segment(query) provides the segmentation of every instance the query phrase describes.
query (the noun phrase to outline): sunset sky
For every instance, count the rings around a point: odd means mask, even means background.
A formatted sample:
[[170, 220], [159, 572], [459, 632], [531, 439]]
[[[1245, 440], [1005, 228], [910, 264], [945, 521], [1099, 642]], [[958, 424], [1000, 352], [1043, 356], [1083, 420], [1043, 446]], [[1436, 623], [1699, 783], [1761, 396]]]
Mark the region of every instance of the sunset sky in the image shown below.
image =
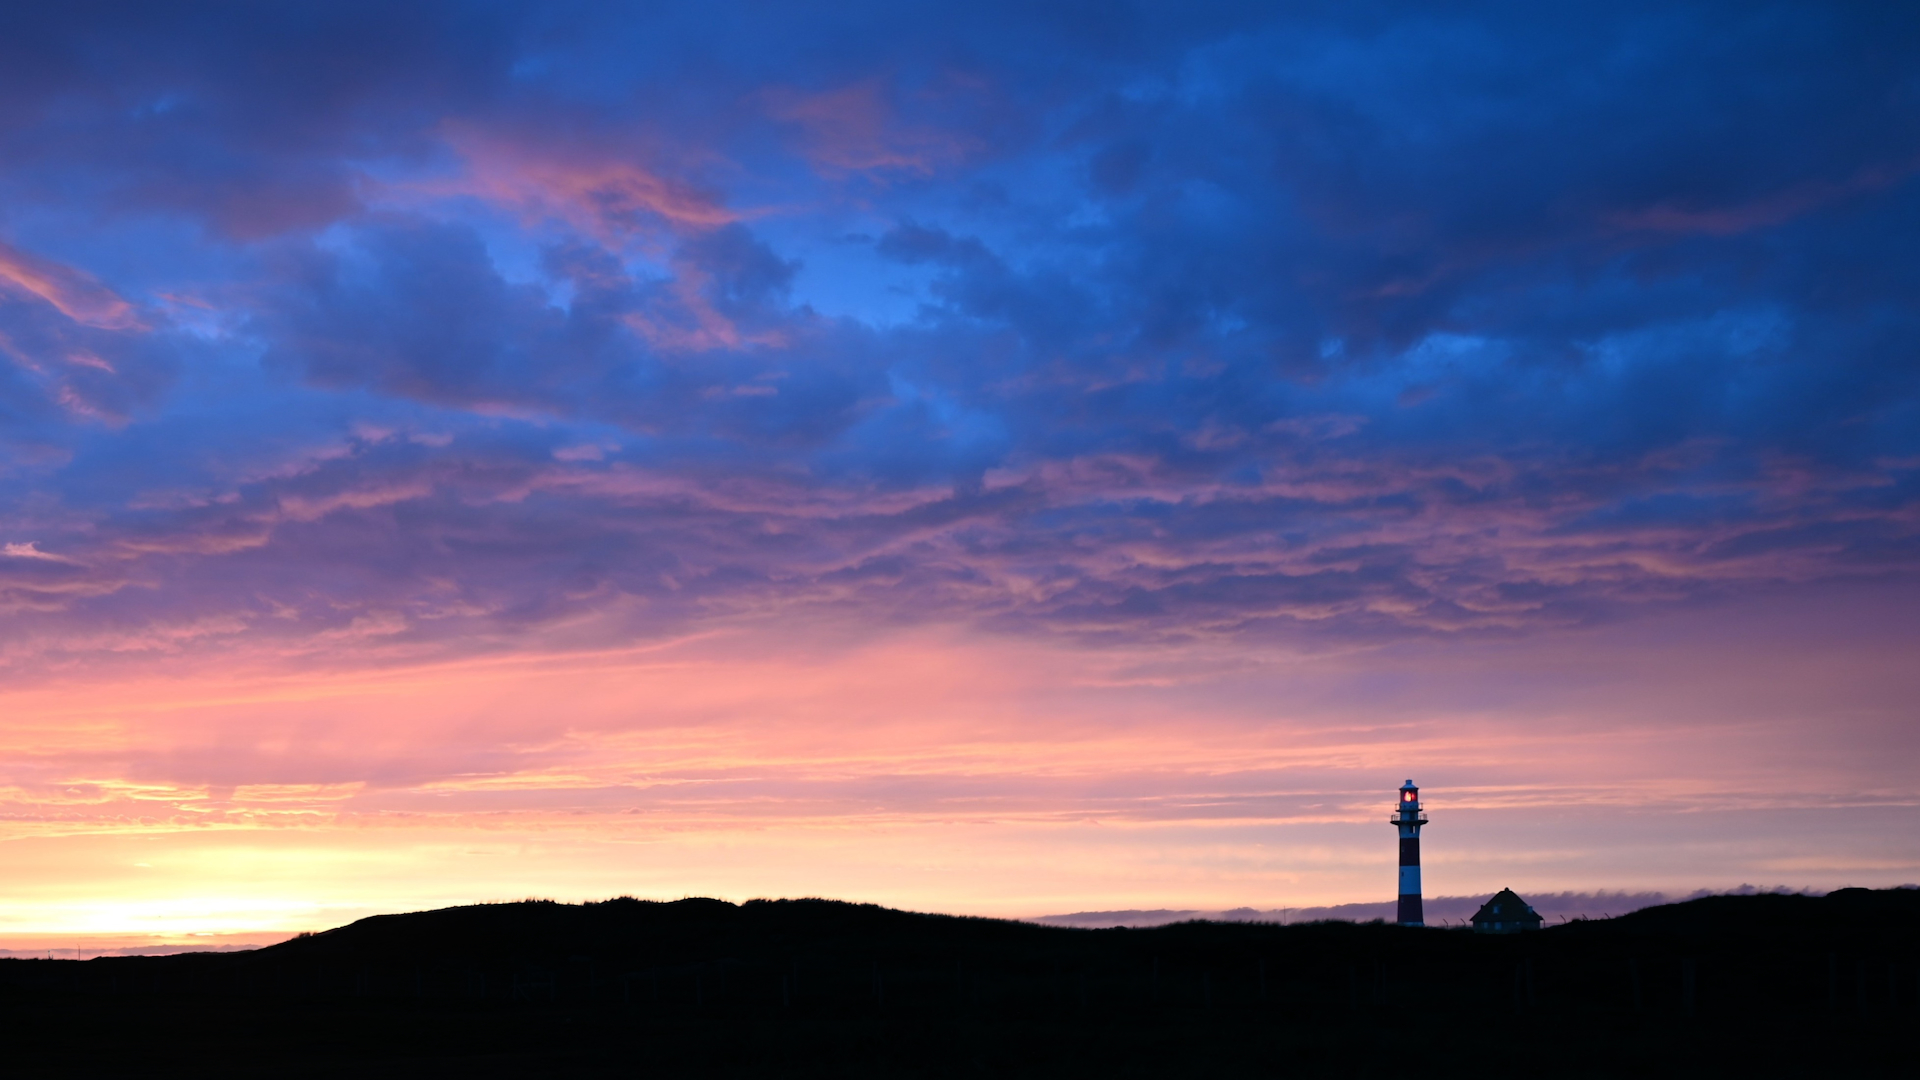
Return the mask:
[[1397, 848], [1386, 816], [1405, 778], [1424, 788], [1426, 893], [1896, 885], [1920, 873], [1920, 15], [1896, 4], [801, 4], [329, 3], [8, 4], [0, 33], [0, 945], [264, 941], [370, 914], [490, 899], [819, 895], [927, 910], [1023, 916], [1112, 908], [1272, 908], [1391, 899]]

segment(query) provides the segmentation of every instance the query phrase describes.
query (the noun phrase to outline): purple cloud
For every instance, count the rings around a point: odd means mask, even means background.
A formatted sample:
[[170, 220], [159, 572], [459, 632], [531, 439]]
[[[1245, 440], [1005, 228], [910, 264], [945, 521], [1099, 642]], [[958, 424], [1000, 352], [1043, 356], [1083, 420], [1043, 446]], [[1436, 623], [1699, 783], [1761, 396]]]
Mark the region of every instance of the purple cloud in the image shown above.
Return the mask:
[[936, 35], [903, 12], [801, 22], [734, 40], [680, 15], [424, 7], [351, 9], [72, 20], [36, 12], [7, 38], [0, 305], [9, 518], [0, 572], [15, 657], [81, 653], [108, 639], [175, 648], [247, 633], [323, 650], [489, 648], [593, 612], [624, 611], [612, 633], [649, 636], [748, 612], [946, 622], [1089, 640], [1361, 640], [1535, 632], [1777, 584], [1914, 572], [1918, 422], [1910, 231], [1917, 143], [1905, 21], [1848, 10], [1425, 14], [1394, 19], [1233, 11], [1113, 16], [983, 8]]

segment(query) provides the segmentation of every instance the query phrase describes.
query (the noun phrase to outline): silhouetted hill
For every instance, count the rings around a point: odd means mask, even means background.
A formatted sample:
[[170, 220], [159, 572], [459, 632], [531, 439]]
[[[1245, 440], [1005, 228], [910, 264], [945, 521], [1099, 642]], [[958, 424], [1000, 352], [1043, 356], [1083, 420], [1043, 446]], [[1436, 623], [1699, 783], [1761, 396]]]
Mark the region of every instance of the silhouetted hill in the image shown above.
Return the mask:
[[1196, 922], [1145, 929], [1084, 930], [907, 912], [822, 900], [488, 904], [374, 918], [253, 952], [71, 961], [0, 961], [0, 1011], [15, 1076], [115, 1071], [144, 1075], [409, 1076], [1334, 1076], [1536, 1074], [1563, 1076], [1753, 1076], [1861, 1072], [1896, 1045], [1920, 999], [1920, 890], [1843, 890], [1825, 897], [1782, 895], [1712, 897], [1510, 937], [1337, 922], [1290, 925]]
[[1758, 894], [1747, 896], [1708, 896], [1680, 903], [1650, 907], [1611, 920], [1587, 924], [1588, 932], [1620, 933], [1654, 931], [1712, 935], [1757, 933], [1771, 935], [1878, 933], [1901, 922], [1920, 919], [1920, 888], [1881, 889], [1845, 888], [1820, 896], [1793, 894]]
[[251, 954], [254, 964], [289, 965], [351, 961], [382, 966], [401, 960], [415, 965], [562, 963], [571, 958], [654, 967], [720, 961], [779, 949], [840, 947], [869, 951], [887, 948], [948, 948], [969, 944], [1022, 945], [1045, 937], [1045, 928], [1012, 921], [914, 913], [868, 905], [821, 900], [754, 900], [741, 905], [701, 898], [659, 902], [623, 898], [577, 905], [541, 901], [467, 906], [416, 913], [370, 917], [332, 931], [294, 939]]

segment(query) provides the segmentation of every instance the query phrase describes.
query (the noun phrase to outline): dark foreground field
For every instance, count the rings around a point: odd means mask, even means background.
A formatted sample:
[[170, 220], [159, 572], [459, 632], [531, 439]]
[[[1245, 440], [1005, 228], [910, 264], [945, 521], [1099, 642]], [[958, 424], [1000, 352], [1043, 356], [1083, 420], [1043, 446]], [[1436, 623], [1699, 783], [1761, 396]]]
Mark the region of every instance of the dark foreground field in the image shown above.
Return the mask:
[[915, 914], [827, 901], [503, 904], [380, 917], [255, 952], [67, 961], [0, 961], [0, 1021], [9, 1076], [717, 1076], [1484, 1077], [1861, 1075], [1912, 1054], [1920, 1004], [1920, 890], [1847, 890], [1825, 897], [1717, 897], [1507, 939], [1370, 924], [1187, 924], [1148, 930], [1081, 930]]

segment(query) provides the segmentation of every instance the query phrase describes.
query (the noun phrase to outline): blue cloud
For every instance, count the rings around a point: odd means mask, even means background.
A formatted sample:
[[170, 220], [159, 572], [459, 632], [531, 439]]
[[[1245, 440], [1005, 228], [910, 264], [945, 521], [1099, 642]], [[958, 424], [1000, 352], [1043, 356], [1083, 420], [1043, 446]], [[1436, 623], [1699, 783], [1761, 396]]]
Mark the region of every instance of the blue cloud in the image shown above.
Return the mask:
[[188, 623], [331, 647], [481, 648], [588, 619], [615, 636], [747, 615], [943, 620], [1100, 639], [1509, 633], [1604, 619], [1627, 607], [1708, 599], [1745, 583], [1913, 572], [1920, 431], [1920, 280], [1905, 241], [1920, 225], [1920, 21], [1894, 8], [1793, 5], [1387, 8], [975, 6], [939, 17], [898, 5], [808, 13], [763, 8], [729, 32], [707, 10], [501, 4], [299, 8], [26, 13], [0, 46], [0, 239], [32, 258], [0, 284], [0, 496], [16, 507], [0, 588], [23, 641], [88, 641]]

